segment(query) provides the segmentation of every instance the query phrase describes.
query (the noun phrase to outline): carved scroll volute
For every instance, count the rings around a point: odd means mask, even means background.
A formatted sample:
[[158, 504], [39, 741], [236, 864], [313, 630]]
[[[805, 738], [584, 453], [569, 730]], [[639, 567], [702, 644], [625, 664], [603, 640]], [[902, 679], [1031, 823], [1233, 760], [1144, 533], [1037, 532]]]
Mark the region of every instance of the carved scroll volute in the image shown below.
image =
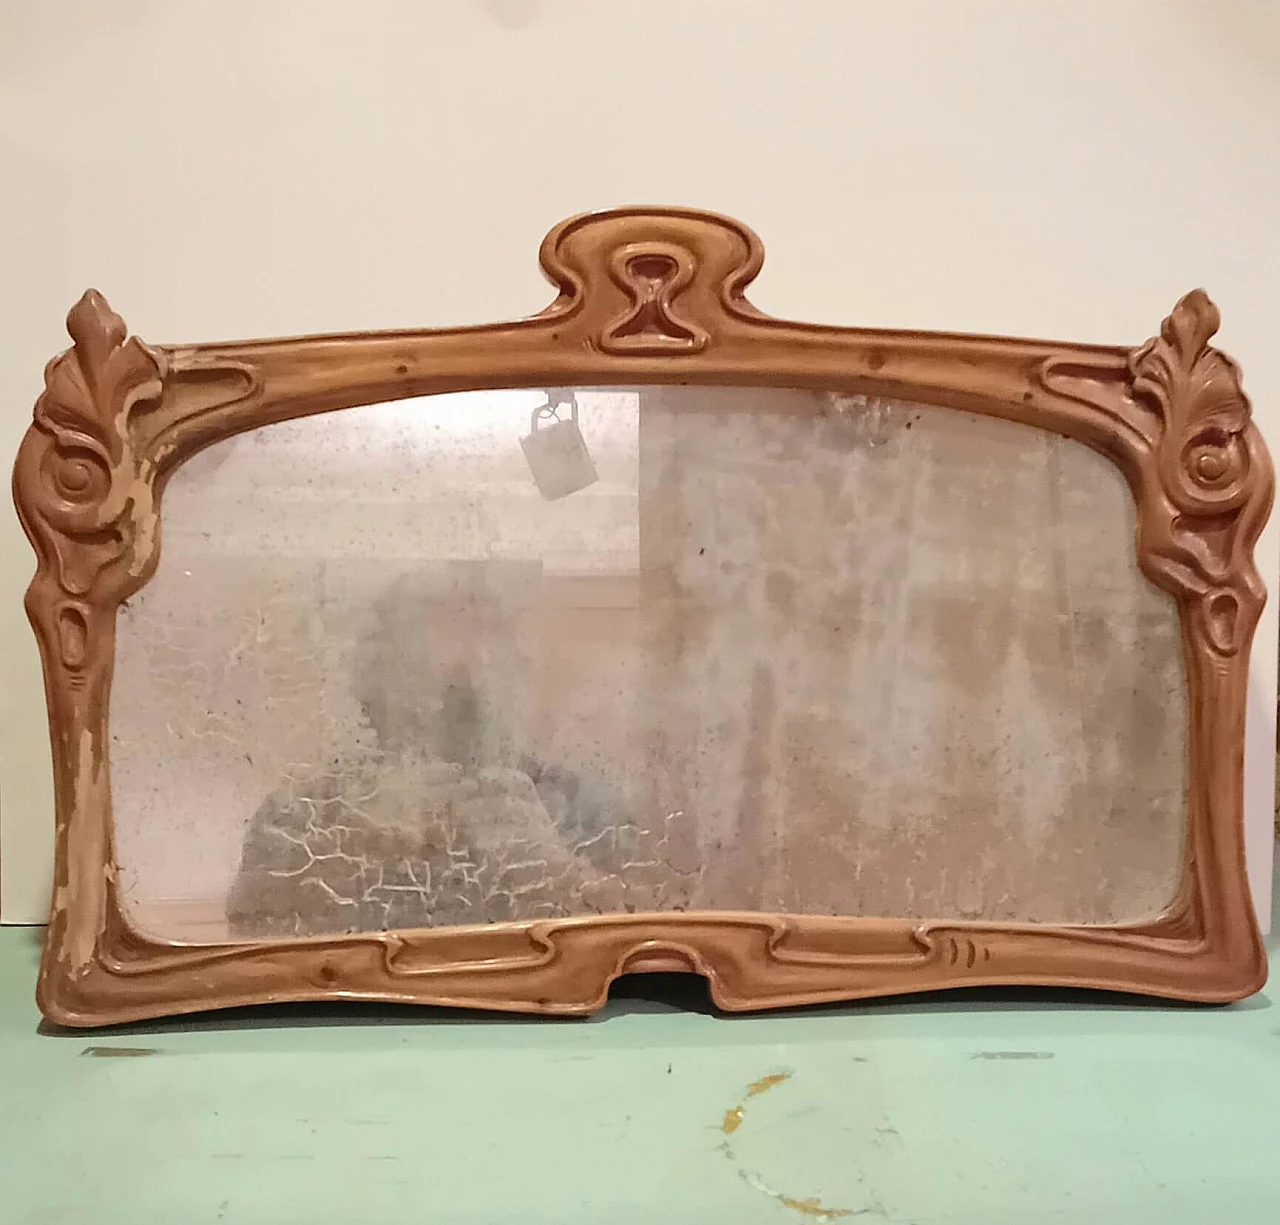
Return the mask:
[[1149, 568], [1194, 600], [1195, 627], [1216, 654], [1229, 657], [1241, 649], [1266, 596], [1251, 554], [1272, 500], [1271, 466], [1251, 417], [1235, 363], [1208, 344], [1219, 324], [1219, 312], [1203, 291], [1195, 290], [1180, 300], [1155, 337], [1129, 355], [1134, 401], [1158, 415], [1154, 454], [1155, 483], [1144, 491], [1138, 551]]
[[544, 271], [561, 292], [553, 309], [591, 347], [618, 357], [676, 356], [703, 352], [734, 318], [757, 314], [742, 297], [743, 288], [757, 275], [763, 259], [763, 247], [753, 232], [729, 218], [678, 209], [623, 209], [573, 218], [550, 231], [539, 254]]

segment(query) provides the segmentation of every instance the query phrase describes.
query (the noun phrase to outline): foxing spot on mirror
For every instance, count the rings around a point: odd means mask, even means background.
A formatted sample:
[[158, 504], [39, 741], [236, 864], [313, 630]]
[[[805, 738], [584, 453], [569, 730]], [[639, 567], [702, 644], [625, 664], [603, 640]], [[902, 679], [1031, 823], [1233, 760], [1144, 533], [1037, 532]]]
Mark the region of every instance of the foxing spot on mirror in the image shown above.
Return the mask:
[[1201, 290], [1186, 295], [1147, 342], [1116, 346], [830, 327], [765, 317], [744, 296], [764, 257], [756, 235], [732, 219], [685, 209], [623, 209], [566, 220], [546, 237], [539, 256], [557, 296], [538, 316], [479, 327], [181, 346], [146, 345], [90, 290], [67, 317], [74, 346], [52, 362], [14, 471], [15, 502], [39, 562], [26, 602], [44, 660], [56, 788], [55, 884], [37, 998], [47, 1018], [82, 1027], [254, 1002], [342, 998], [572, 1014], [599, 1008], [620, 973], [680, 970], [703, 974], [719, 1007], [746, 1010], [981, 984], [1075, 985], [1221, 1003], [1256, 991], [1266, 965], [1244, 873], [1242, 759], [1249, 644], [1265, 596], [1251, 557], [1271, 504], [1272, 471], [1233, 363], [1210, 344], [1219, 316]]
[[[772, 389], [641, 388], [574, 393], [568, 448], [533, 453], [520, 426], [550, 402], [540, 391], [481, 391], [384, 403], [266, 427], [211, 446], [177, 472], [166, 491], [164, 552], [157, 573], [119, 616], [112, 752], [117, 851], [125, 909], [148, 932], [183, 939], [263, 938], [653, 911], [712, 909], [1104, 924], [1154, 917], [1173, 899], [1182, 855], [1187, 717], [1177, 606], [1136, 567], [1133, 498], [1116, 467], [1081, 444], [1019, 424], [890, 400]], [[531, 467], [585, 454], [591, 482]]]

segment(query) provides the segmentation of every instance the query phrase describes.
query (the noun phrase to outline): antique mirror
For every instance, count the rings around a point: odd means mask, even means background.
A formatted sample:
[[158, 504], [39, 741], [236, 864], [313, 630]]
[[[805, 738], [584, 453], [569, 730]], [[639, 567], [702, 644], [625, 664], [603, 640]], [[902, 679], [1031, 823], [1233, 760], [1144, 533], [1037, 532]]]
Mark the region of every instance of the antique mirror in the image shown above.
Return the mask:
[[1218, 312], [1199, 290], [1184, 298], [1145, 345], [1114, 347], [814, 326], [764, 317], [743, 295], [763, 260], [757, 237], [732, 219], [680, 209], [624, 209], [567, 220], [546, 237], [540, 259], [559, 296], [537, 317], [484, 327], [185, 346], [143, 344], [93, 291], [68, 316], [74, 347], [53, 361], [15, 470], [16, 504], [40, 562], [27, 601], [44, 659], [56, 778], [57, 874], [38, 994], [47, 1017], [86, 1026], [254, 1002], [335, 998], [443, 1004], [559, 1014], [593, 1011], [622, 972], [677, 970], [704, 974], [720, 1007], [741, 1010], [978, 984], [1073, 984], [1203, 1001], [1241, 998], [1261, 985], [1266, 966], [1243, 871], [1242, 759], [1247, 651], [1264, 595], [1251, 556], [1271, 501], [1271, 469], [1231, 361], [1209, 346]]

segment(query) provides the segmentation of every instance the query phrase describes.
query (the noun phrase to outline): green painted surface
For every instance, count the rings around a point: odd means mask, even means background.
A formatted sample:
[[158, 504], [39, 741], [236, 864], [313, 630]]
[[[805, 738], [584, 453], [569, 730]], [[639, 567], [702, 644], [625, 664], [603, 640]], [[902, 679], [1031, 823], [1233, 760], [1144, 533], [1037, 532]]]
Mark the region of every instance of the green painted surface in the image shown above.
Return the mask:
[[42, 1033], [32, 997], [39, 932], [0, 930], [0, 1222], [152, 1225], [349, 1225], [354, 1222], [553, 1223], [858, 1221], [1032, 1225], [1042, 1221], [1118, 1225], [1280, 1221], [1280, 1014], [1268, 992], [1230, 1009], [1172, 1007], [1099, 997], [988, 993], [760, 1017], [718, 1017], [699, 1010], [703, 996], [676, 985], [657, 998], [619, 998], [591, 1022], [488, 1020], [410, 1011], [339, 1009], [271, 1010], [109, 1032]]

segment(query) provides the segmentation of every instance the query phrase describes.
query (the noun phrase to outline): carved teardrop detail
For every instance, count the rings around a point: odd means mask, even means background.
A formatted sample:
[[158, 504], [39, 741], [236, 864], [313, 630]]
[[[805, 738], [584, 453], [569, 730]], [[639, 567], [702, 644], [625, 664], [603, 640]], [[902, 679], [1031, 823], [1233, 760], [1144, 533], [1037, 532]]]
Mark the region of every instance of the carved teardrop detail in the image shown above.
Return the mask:
[[56, 615], [56, 622], [61, 662], [69, 669], [77, 670], [83, 667], [86, 658], [89, 635], [89, 623], [87, 610], [80, 604], [67, 603], [60, 607]]
[[1232, 655], [1238, 650], [1241, 613], [1240, 601], [1233, 592], [1220, 589], [1209, 594], [1202, 600], [1201, 611], [1207, 635], [1215, 650], [1222, 655]]

